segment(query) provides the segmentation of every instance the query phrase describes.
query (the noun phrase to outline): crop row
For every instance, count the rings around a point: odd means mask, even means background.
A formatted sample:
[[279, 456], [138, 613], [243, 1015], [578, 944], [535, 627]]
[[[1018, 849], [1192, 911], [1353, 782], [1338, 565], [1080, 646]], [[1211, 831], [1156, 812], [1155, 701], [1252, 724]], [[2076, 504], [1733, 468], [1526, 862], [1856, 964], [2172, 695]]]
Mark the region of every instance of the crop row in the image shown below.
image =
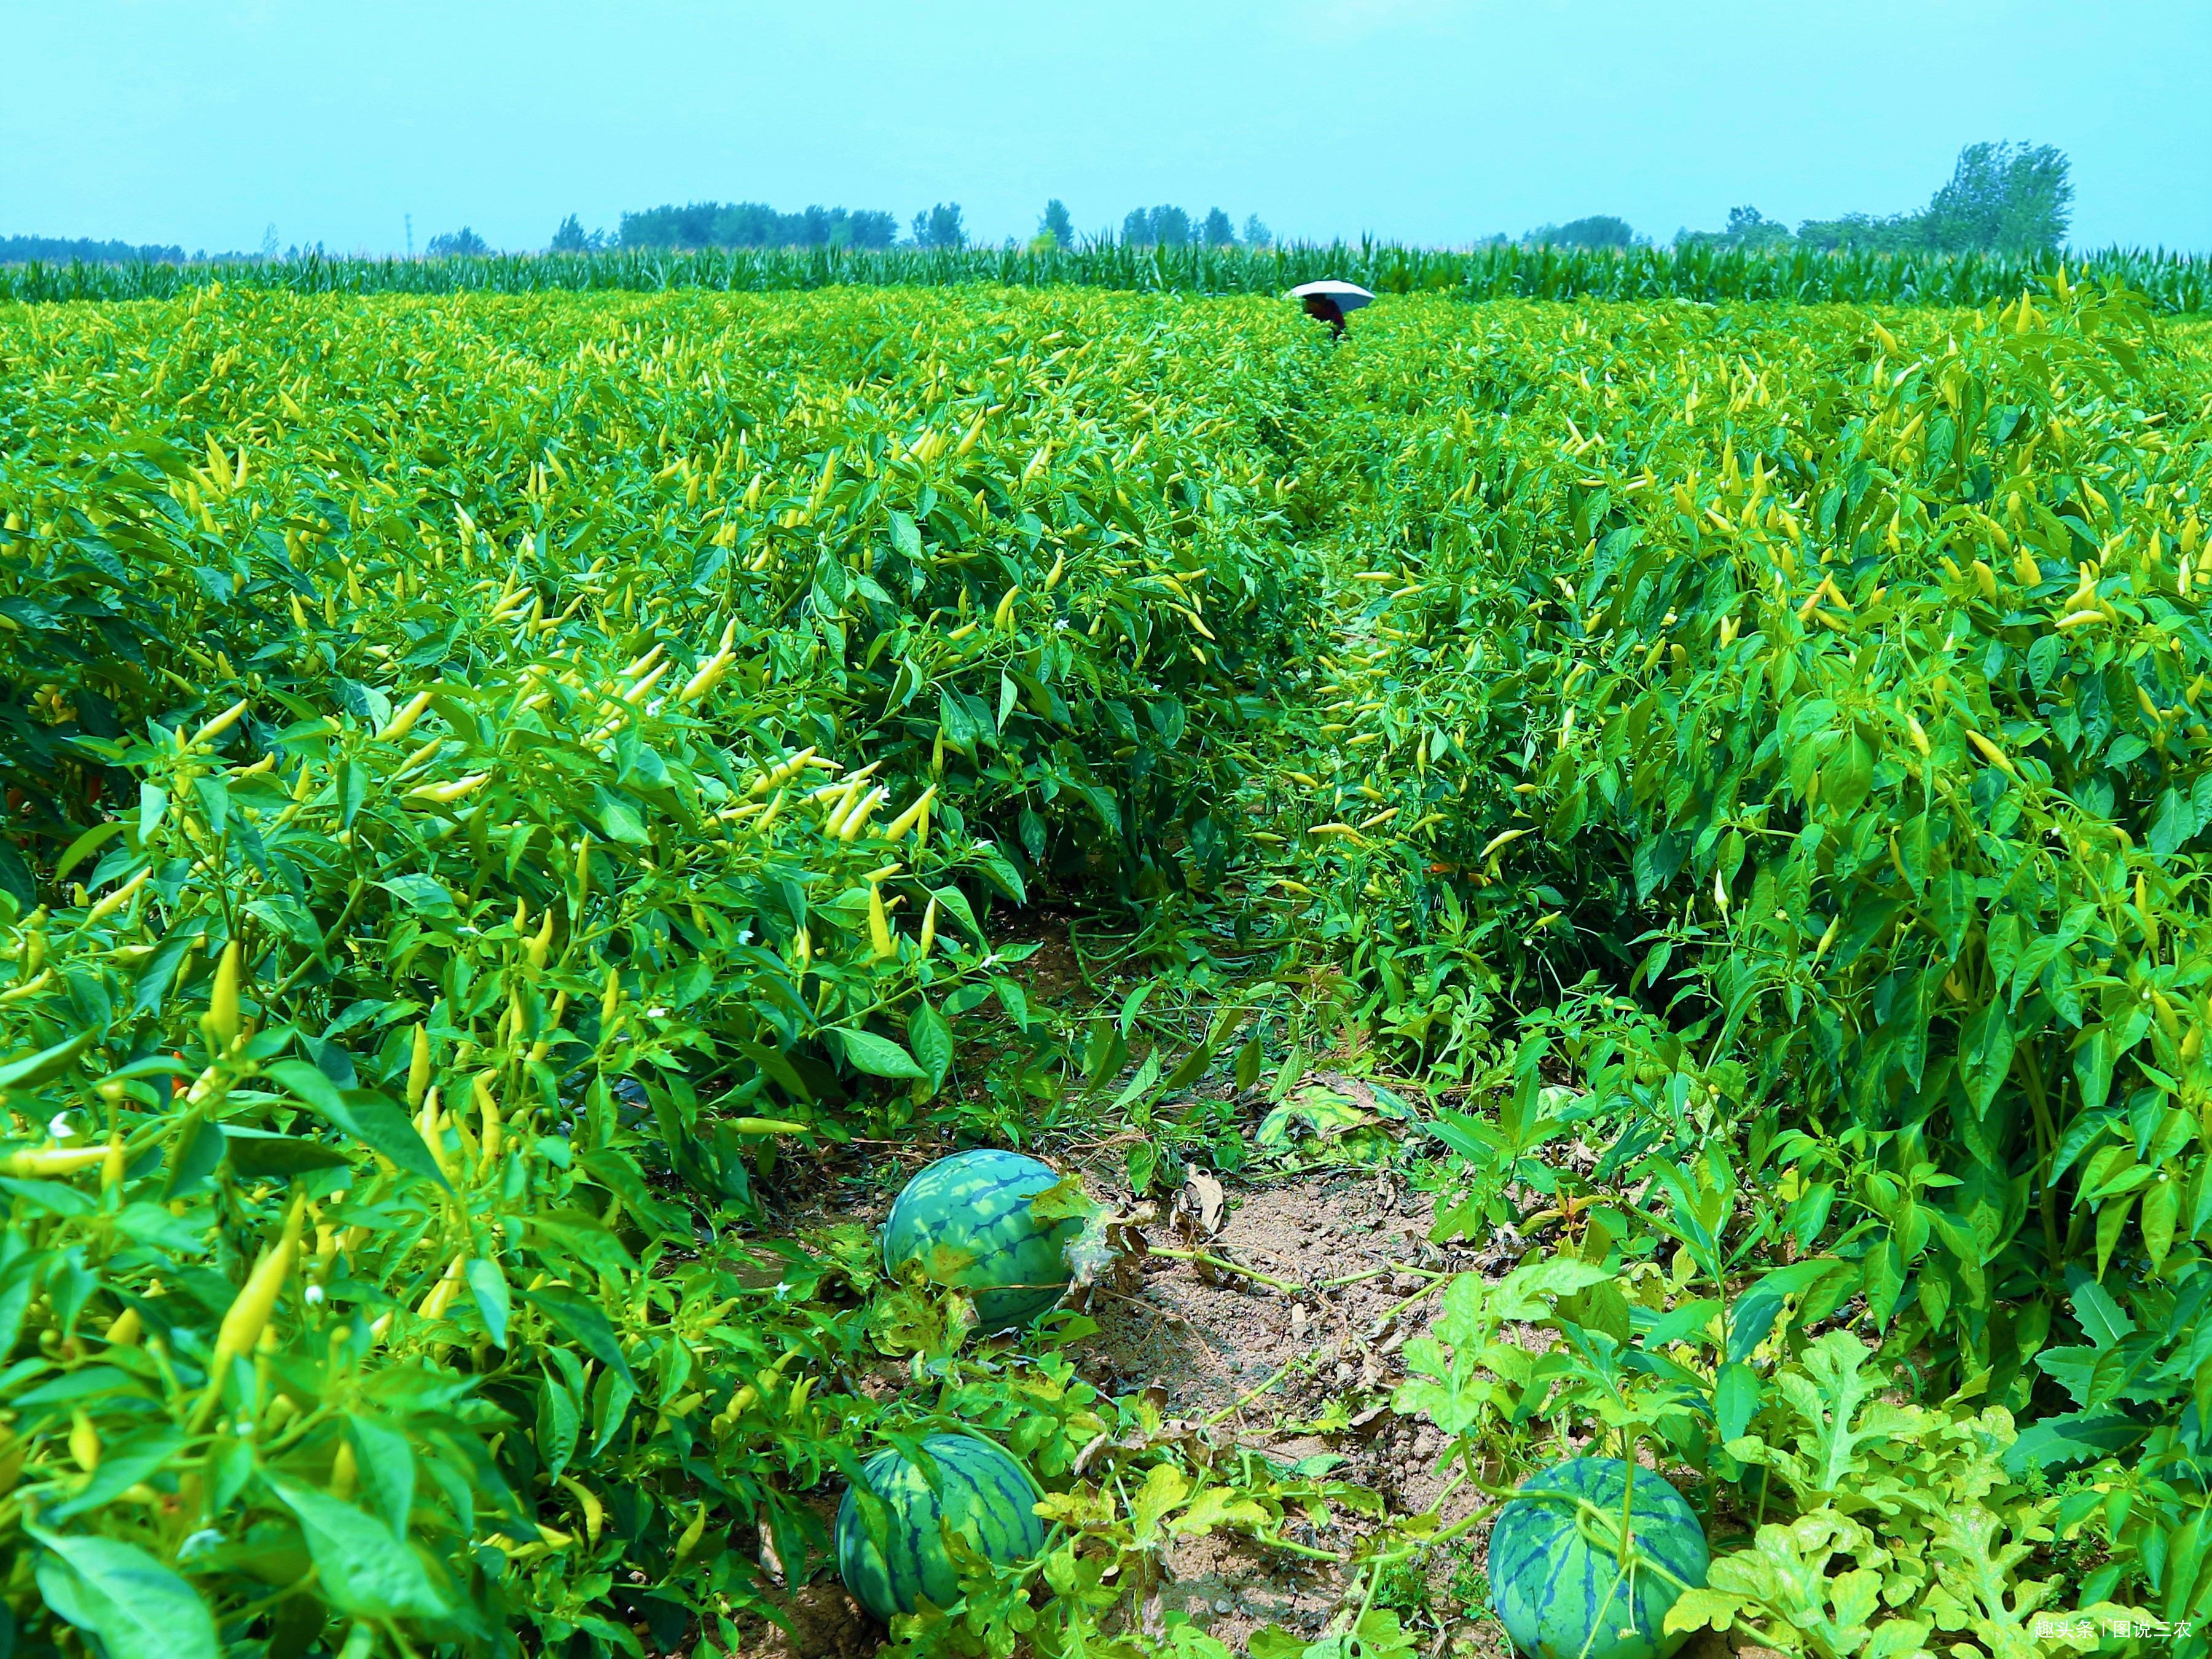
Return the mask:
[[[1328, 744], [1287, 750], [1249, 793], [1269, 854], [1253, 896], [1349, 966], [1337, 1018], [1433, 1074], [1486, 1076], [1500, 1015], [1542, 1009], [1514, 1059], [1522, 1088], [1499, 1120], [1460, 1132], [1470, 1173], [1441, 1226], [1476, 1236], [1540, 1215], [1582, 1217], [1626, 1300], [1570, 1316], [1611, 1333], [1619, 1352], [1560, 1366], [1559, 1397], [1643, 1376], [1648, 1404], [1607, 1407], [1711, 1480], [1748, 1480], [1739, 1437], [1782, 1441], [1814, 1332], [1841, 1316], [1911, 1373], [1918, 1401], [1956, 1411], [2004, 1467], [1985, 1506], [1992, 1538], [2055, 1525], [2099, 1560], [2084, 1604], [2129, 1585], [2177, 1618], [2200, 1605], [2201, 1413], [2212, 1385], [2212, 1144], [2206, 1139], [2212, 951], [2202, 872], [2212, 817], [2212, 635], [2204, 621], [2212, 410], [2201, 345], [2153, 325], [2136, 296], [2055, 284], [1966, 316], [1759, 315], [1582, 308], [1467, 319], [1441, 309], [1377, 316], [1336, 392], [1352, 410], [1315, 464], [1348, 513], [1335, 538], [1333, 631], [1313, 691]], [[1675, 1282], [1703, 1284], [1717, 1334], [1630, 1316], [1649, 1291], [1638, 1251], [1675, 1251]], [[1949, 1479], [1936, 1416], [1892, 1455], [1931, 1491]], [[1597, 1149], [1590, 1176], [1564, 1176], [1533, 1154], [1567, 1135]], [[1556, 1066], [1588, 1090], [1563, 1117], [1535, 1087]], [[1539, 1387], [1492, 1428], [1546, 1413]], [[1671, 1202], [1621, 1199], [1633, 1170]], [[1746, 1324], [1765, 1286], [1790, 1307]], [[1805, 1514], [1828, 1500], [1793, 1474]], [[1891, 1600], [1917, 1617], [1925, 1583]]]
[[[51, 1609], [109, 1638], [143, 1617], [176, 1654], [212, 1654], [219, 1632], [364, 1652], [388, 1629], [496, 1652], [520, 1628], [607, 1650], [758, 1604], [761, 1540], [799, 1564], [823, 1543], [801, 1493], [880, 1432], [941, 1409], [925, 1395], [878, 1409], [849, 1379], [896, 1336], [830, 1288], [873, 1281], [865, 1243], [835, 1261], [746, 1246], [780, 1152], [1006, 1092], [1018, 1127], [1060, 1090], [1058, 1049], [988, 933], [992, 906], [1043, 885], [1139, 894], [1217, 880], [1234, 852], [1237, 755], [1313, 611], [1283, 527], [1307, 507], [1291, 465], [1316, 352], [1296, 315], [1255, 305], [1229, 331], [1175, 305], [1058, 294], [947, 314], [926, 295], [471, 298], [344, 307], [286, 294], [201, 291], [162, 307], [9, 313], [0, 466], [7, 726], [4, 1042], [9, 1229], [0, 1267], [5, 1599], [35, 1629]], [[957, 1395], [941, 1410], [1005, 1425], [1048, 1477], [1106, 1425], [1077, 1389], [1058, 1413]], [[977, 1077], [959, 1042], [993, 998], [1004, 1052]]]

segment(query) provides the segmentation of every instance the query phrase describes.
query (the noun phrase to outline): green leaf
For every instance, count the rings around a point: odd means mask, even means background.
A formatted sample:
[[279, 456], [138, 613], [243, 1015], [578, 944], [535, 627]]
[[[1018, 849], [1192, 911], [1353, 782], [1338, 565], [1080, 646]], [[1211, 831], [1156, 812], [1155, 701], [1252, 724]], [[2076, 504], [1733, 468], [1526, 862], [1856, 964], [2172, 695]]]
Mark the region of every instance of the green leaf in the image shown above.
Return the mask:
[[57, 1525], [72, 1516], [101, 1507], [133, 1486], [157, 1473], [182, 1447], [185, 1437], [181, 1429], [164, 1425], [140, 1431], [129, 1438], [104, 1447], [97, 1469], [85, 1484], [64, 1502], [42, 1513], [42, 1520], [49, 1526]]
[[263, 1072], [342, 1131], [388, 1158], [392, 1163], [450, 1191], [450, 1186], [412, 1121], [395, 1103], [371, 1091], [342, 1091], [316, 1067], [303, 1061], [287, 1060], [270, 1062]]
[[83, 1030], [73, 1037], [37, 1053], [0, 1066], [0, 1089], [35, 1086], [50, 1080], [68, 1067], [100, 1035], [96, 1030]]
[[1116, 1097], [1113, 1105], [1116, 1110], [1122, 1109], [1147, 1096], [1158, 1080], [1161, 1068], [1162, 1047], [1156, 1045], [1149, 1053], [1131, 1080]]
[[261, 1178], [282, 1180], [314, 1170], [349, 1166], [352, 1160], [343, 1149], [322, 1142], [237, 1126], [224, 1126], [226, 1154], [235, 1173], [250, 1180]]
[[566, 1469], [577, 1447], [581, 1425], [581, 1411], [565, 1384], [548, 1373], [541, 1379], [535, 1437], [538, 1455], [544, 1466], [546, 1478], [556, 1480]]
[[465, 1271], [467, 1281], [493, 1344], [504, 1350], [508, 1346], [507, 1333], [511, 1315], [511, 1289], [504, 1274], [495, 1262], [479, 1257], [471, 1258]]
[[1515, 1268], [1494, 1286], [1491, 1310], [1500, 1320], [1536, 1320], [1547, 1316], [1553, 1310], [1544, 1298], [1572, 1295], [1589, 1286], [1611, 1280], [1615, 1276], [1602, 1267], [1577, 1259], [1554, 1256]]
[[1317, 1085], [1299, 1091], [1296, 1097], [1273, 1108], [1264, 1118], [1255, 1135], [1255, 1145], [1262, 1148], [1286, 1147], [1291, 1144], [1292, 1126], [1303, 1121], [1323, 1141], [1332, 1140], [1374, 1121], [1371, 1115], [1345, 1097]]
[[264, 1468], [262, 1479], [297, 1517], [317, 1568], [320, 1589], [337, 1611], [362, 1619], [442, 1618], [453, 1612], [411, 1547], [396, 1542], [388, 1528], [357, 1507]]
[[1863, 1342], [1850, 1331], [1836, 1329], [1814, 1340], [1804, 1352], [1802, 1368], [1778, 1374], [1773, 1385], [1802, 1424], [1798, 1443], [1807, 1464], [1805, 1482], [1812, 1492], [1832, 1493], [1843, 1491], [1862, 1463], [1861, 1443], [1886, 1441], [1911, 1419], [1907, 1410], [1876, 1401], [1882, 1380], [1866, 1373], [1871, 1357]]
[[557, 1247], [559, 1253], [590, 1269], [594, 1275], [604, 1275], [619, 1281], [635, 1273], [638, 1264], [614, 1231], [597, 1216], [577, 1206], [565, 1206], [528, 1217], [526, 1223], [542, 1256], [553, 1254], [547, 1246]]
[[2160, 859], [2170, 855], [2188, 840], [2196, 829], [2195, 816], [2187, 799], [2179, 789], [2168, 787], [2162, 795], [2147, 838], [2149, 849]]
[[1717, 1376], [1714, 1405], [1717, 1438], [1723, 1444], [1743, 1437], [1761, 1401], [1759, 1375], [1747, 1364], [1735, 1360], [1723, 1364]]
[[2136, 1195], [2130, 1192], [2104, 1200], [2097, 1211], [2095, 1273], [2100, 1280], [2136, 1203]]
[[136, 1242], [179, 1255], [203, 1255], [210, 1248], [205, 1229], [197, 1229], [161, 1205], [141, 1200], [126, 1205], [114, 1218], [118, 1231]]
[[2099, 1282], [2084, 1276], [2074, 1285], [2069, 1296], [2075, 1315], [2093, 1345], [2100, 1350], [2113, 1346], [2136, 1331], [2136, 1324], [2114, 1297]]
[[1026, 890], [1018, 872], [991, 842], [979, 842], [974, 851], [976, 862], [991, 884], [1018, 904], [1026, 903]]
[[610, 840], [631, 845], [643, 847], [651, 845], [651, 839], [638, 808], [629, 799], [599, 787], [595, 792], [595, 811], [603, 831]]
[[952, 1034], [949, 1023], [923, 999], [918, 999], [908, 1018], [908, 1034], [915, 1057], [920, 1061], [933, 1090], [943, 1086], [955, 1058]]
[[1151, 1191], [1160, 1162], [1160, 1153], [1158, 1146], [1148, 1138], [1140, 1138], [1129, 1146], [1125, 1155], [1125, 1164], [1131, 1192], [1139, 1200]]
[[619, 1370], [611, 1367], [602, 1371], [592, 1385], [592, 1415], [597, 1437], [590, 1455], [595, 1457], [609, 1445], [623, 1424], [629, 1406], [636, 1395], [634, 1382], [626, 1366]]
[[428, 875], [414, 872], [377, 884], [413, 913], [434, 919], [452, 918], [459, 914], [451, 893], [441, 882]]
[[2085, 1112], [2095, 1112], [2104, 1105], [2109, 1090], [2117, 1054], [2109, 1028], [2101, 1023], [2085, 1032], [2074, 1050], [2073, 1066], [2081, 1093], [2081, 1108]]
[[1088, 1093], [1100, 1090], [1119, 1073], [1127, 1058], [1127, 1046], [1109, 1020], [1102, 1016], [1091, 1019], [1084, 1060], [1084, 1071]]
[[1017, 1027], [1025, 1032], [1030, 1029], [1030, 1020], [1026, 995], [1020, 986], [1013, 981], [1002, 975], [994, 975], [989, 981], [1006, 1011]]
[[367, 1492], [379, 1509], [394, 1539], [403, 1540], [407, 1537], [416, 1483], [415, 1462], [411, 1448], [404, 1436], [357, 1412], [346, 1419]]
[[1734, 1361], [1747, 1360], [1759, 1344], [1765, 1340], [1786, 1298], [1796, 1295], [1830, 1273], [1845, 1270], [1846, 1264], [1830, 1257], [1805, 1260], [1770, 1271], [1744, 1294], [1731, 1311], [1728, 1336], [1728, 1358]]
[[1256, 1085], [1264, 1060], [1264, 1050], [1261, 1036], [1256, 1032], [1238, 1051], [1234, 1065], [1234, 1076], [1239, 1090], [1249, 1090]]
[[1161, 1520], [1190, 1494], [1189, 1480], [1172, 1463], [1158, 1463], [1147, 1471], [1142, 1486], [1130, 1500], [1131, 1520], [1138, 1541], [1144, 1542], [1158, 1531]]
[[983, 937], [967, 896], [957, 887], [948, 885], [942, 888], [931, 890], [932, 896], [939, 903], [940, 909], [957, 921], [969, 938], [980, 943]]
[[848, 1062], [863, 1073], [890, 1079], [926, 1079], [928, 1074], [896, 1042], [866, 1030], [835, 1027]]
[[520, 1296], [537, 1308], [557, 1328], [574, 1340], [634, 1391], [635, 1383], [611, 1323], [596, 1304], [574, 1291], [556, 1286], [532, 1291], [525, 1289]]
[[80, 834], [70, 844], [55, 866], [51, 879], [57, 885], [62, 883], [78, 862], [116, 835], [120, 834], [125, 827], [123, 821], [118, 819], [97, 824]]
[[1066, 1219], [1085, 1219], [1100, 1206], [1089, 1195], [1079, 1176], [1070, 1172], [1053, 1186], [1036, 1193], [1028, 1202], [1033, 1220], [1048, 1231], [1056, 1222]]
[[109, 1659], [219, 1659], [220, 1650], [213, 1619], [206, 1604], [184, 1578], [151, 1555], [132, 1545], [103, 1537], [64, 1535], [27, 1525], [25, 1528], [46, 1548], [37, 1565], [38, 1586], [47, 1605], [77, 1628], [98, 1638]]

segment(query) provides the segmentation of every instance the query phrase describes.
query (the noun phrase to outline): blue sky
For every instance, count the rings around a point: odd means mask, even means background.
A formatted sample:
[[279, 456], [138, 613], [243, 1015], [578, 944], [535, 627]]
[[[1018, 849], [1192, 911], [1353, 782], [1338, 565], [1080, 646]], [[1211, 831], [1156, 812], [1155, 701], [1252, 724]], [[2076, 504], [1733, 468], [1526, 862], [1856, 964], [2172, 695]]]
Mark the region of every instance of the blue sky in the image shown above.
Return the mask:
[[253, 249], [272, 222], [280, 240], [383, 252], [464, 222], [500, 246], [541, 247], [564, 213], [611, 228], [623, 209], [706, 198], [890, 209], [905, 222], [919, 206], [956, 199], [981, 236], [1030, 234], [1047, 197], [1063, 198], [1081, 228], [1103, 228], [1139, 203], [1258, 214], [1281, 235], [1455, 243], [1595, 212], [1619, 213], [1648, 235], [1718, 225], [1739, 202], [1787, 221], [1922, 204], [1965, 142], [2008, 137], [2058, 144], [2074, 159], [2076, 242], [2212, 248], [2212, 106], [2201, 84], [2212, 57], [2212, 3], [2187, 0], [2103, 5], [1960, 0], [1693, 3], [1689, 0], [1117, 0], [1110, 5], [1012, 0], [823, 0], [777, 6], [683, 0], [314, 3], [289, 0], [0, 0], [9, 88], [0, 102], [0, 231]]

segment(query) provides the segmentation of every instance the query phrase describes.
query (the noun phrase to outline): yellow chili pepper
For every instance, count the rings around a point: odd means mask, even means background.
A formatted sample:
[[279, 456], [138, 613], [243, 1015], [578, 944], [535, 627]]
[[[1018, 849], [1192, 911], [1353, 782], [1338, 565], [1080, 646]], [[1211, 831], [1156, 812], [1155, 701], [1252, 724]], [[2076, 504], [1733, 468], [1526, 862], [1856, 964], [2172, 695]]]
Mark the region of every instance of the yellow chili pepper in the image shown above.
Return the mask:
[[209, 1012], [205, 1018], [207, 1027], [225, 1048], [239, 1036], [241, 1024], [239, 1000], [239, 984], [241, 954], [240, 943], [234, 938], [225, 945], [214, 977]]
[[674, 1560], [680, 1564], [689, 1558], [702, 1539], [706, 1520], [706, 1504], [703, 1498], [699, 1500], [694, 1518], [678, 1540], [674, 1553]]
[[411, 1051], [406, 1085], [407, 1104], [410, 1114], [419, 1110], [429, 1084], [431, 1056], [425, 1027], [418, 1022], [413, 1028]]
[[596, 1547], [604, 1524], [605, 1507], [594, 1493], [570, 1476], [562, 1475], [557, 1482], [576, 1499], [583, 1513], [585, 1531], [588, 1546]]
[[240, 700], [203, 725], [194, 734], [191, 741], [191, 746], [210, 743], [223, 733], [241, 717], [248, 706], [247, 700]]
[[444, 1274], [424, 1297], [416, 1310], [417, 1316], [426, 1320], [434, 1320], [443, 1317], [445, 1311], [458, 1294], [461, 1285], [462, 1274], [467, 1260], [466, 1251], [455, 1253]]
[[1995, 767], [2011, 776], [2017, 777], [2017, 773], [2013, 763], [1999, 746], [1971, 728], [1965, 728], [1965, 734], [1972, 744]]
[[94, 905], [88, 913], [86, 919], [87, 925], [94, 925], [126, 904], [147, 882], [152, 873], [149, 866]]
[[888, 918], [880, 886], [872, 884], [869, 891], [869, 923], [873, 956], [877, 960], [887, 957], [894, 953], [894, 945], [889, 931]]
[[839, 841], [848, 842], [857, 838], [869, 819], [889, 796], [888, 788], [878, 787], [871, 790], [861, 798], [839, 824], [836, 833]]
[[913, 829], [916, 822], [924, 818], [938, 791], [937, 786], [932, 785], [907, 809], [892, 820], [883, 832], [885, 840], [896, 842]]
[[418, 693], [396, 714], [386, 726], [376, 734], [380, 740], [396, 740], [408, 734], [430, 702], [433, 694], [428, 689]]
[[87, 1411], [80, 1406], [72, 1413], [72, 1425], [68, 1441], [72, 1455], [85, 1474], [89, 1474], [96, 1471], [100, 1464], [102, 1449], [100, 1438]]
[[0, 1159], [0, 1171], [13, 1178], [42, 1179], [70, 1174], [106, 1161], [109, 1149], [104, 1146], [70, 1148], [50, 1148], [18, 1151]]
[[295, 1257], [305, 1215], [306, 1194], [299, 1192], [293, 1199], [276, 1243], [262, 1253], [221, 1322], [209, 1373], [210, 1401], [219, 1396], [231, 1360], [252, 1352], [267, 1326]]

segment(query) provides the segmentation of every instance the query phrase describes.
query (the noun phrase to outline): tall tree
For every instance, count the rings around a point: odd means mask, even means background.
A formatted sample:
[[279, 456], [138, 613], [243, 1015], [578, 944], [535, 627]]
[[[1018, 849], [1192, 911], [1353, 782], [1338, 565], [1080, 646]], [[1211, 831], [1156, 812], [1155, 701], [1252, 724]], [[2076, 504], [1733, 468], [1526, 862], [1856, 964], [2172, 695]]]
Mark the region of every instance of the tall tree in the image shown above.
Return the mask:
[[1231, 247], [1237, 246], [1237, 240], [1233, 224], [1226, 212], [1216, 205], [1208, 211], [1201, 229], [1201, 239], [1206, 246], [1211, 248]]
[[1634, 231], [1628, 222], [1614, 215], [1593, 215], [1559, 225], [1545, 225], [1529, 232], [1525, 240], [1532, 244], [1593, 248], [1626, 248], [1634, 243]]
[[1926, 243], [1942, 252], [1984, 251], [2029, 252], [2053, 249], [2063, 242], [2069, 222], [2073, 193], [2069, 158], [2054, 146], [1986, 142], [1967, 145], [1960, 151], [1951, 179], [1936, 192], [1923, 216]]
[[939, 203], [931, 209], [915, 213], [912, 225], [913, 239], [917, 246], [927, 249], [957, 250], [966, 245], [967, 238], [960, 204]]
[[1725, 230], [1719, 232], [1692, 232], [1685, 228], [1678, 232], [1674, 245], [1679, 248], [1701, 246], [1726, 248], [1771, 250], [1787, 246], [1793, 240], [1787, 224], [1765, 218], [1756, 207], [1746, 205], [1730, 209]]
[[865, 250], [884, 250], [891, 246], [896, 238], [896, 224], [894, 216], [888, 211], [871, 210], [853, 210], [847, 218], [850, 247]]
[[586, 233], [577, 216], [572, 214], [564, 218], [551, 239], [549, 251], [556, 253], [580, 253], [595, 251], [604, 246], [606, 239], [604, 231]]
[[1059, 198], [1049, 199], [1040, 222], [1039, 234], [1041, 238], [1049, 238], [1053, 246], [1064, 250], [1072, 248], [1075, 245], [1071, 215]]
[[1273, 240], [1270, 228], [1255, 214], [1249, 215], [1243, 228], [1243, 240], [1248, 247], [1258, 249], [1271, 246]]
[[485, 240], [465, 224], [459, 230], [433, 236], [427, 244], [426, 252], [432, 258], [479, 256], [489, 253], [490, 250]]
[[1188, 212], [1174, 205], [1162, 205], [1146, 209], [1133, 209], [1125, 217], [1121, 240], [1128, 245], [1139, 246], [1182, 246], [1193, 240], [1193, 227]]
[[680, 206], [671, 204], [623, 215], [617, 244], [631, 248], [786, 247], [883, 249], [896, 241], [898, 222], [890, 212], [810, 206], [799, 213], [783, 213], [765, 204], [749, 202], [725, 204], [712, 201]]

